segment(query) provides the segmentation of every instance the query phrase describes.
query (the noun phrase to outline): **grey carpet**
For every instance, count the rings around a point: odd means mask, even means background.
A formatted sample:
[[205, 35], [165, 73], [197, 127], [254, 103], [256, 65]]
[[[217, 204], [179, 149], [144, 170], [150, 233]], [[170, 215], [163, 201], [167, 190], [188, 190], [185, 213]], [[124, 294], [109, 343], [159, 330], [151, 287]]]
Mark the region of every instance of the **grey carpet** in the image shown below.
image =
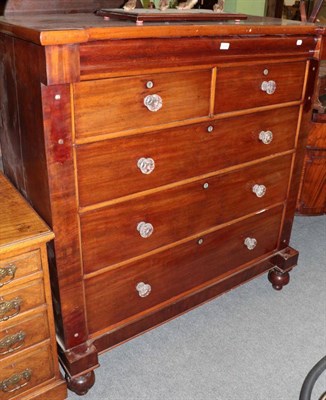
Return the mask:
[[[272, 400], [298, 400], [302, 382], [310, 369], [326, 352], [326, 297], [325, 293], [326, 283], [325, 267], [326, 263], [326, 217], [296, 217], [291, 245], [300, 251], [299, 264], [291, 273], [291, 283], [280, 292], [273, 290], [265, 275], [258, 278], [188, 313], [100, 356], [101, 367], [96, 370], [96, 384], [82, 400]], [[313, 399], [317, 399], [326, 389], [326, 375], [322, 374], [315, 387]], [[69, 391], [69, 400], [82, 399]]]

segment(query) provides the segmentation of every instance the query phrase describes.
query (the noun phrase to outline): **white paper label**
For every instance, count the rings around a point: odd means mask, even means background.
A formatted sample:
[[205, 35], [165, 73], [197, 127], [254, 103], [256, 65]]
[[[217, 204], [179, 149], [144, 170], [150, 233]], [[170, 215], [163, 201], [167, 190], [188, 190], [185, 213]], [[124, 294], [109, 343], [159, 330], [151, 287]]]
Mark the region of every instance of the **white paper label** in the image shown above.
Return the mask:
[[220, 50], [228, 50], [230, 47], [230, 43], [222, 42], [220, 45]]

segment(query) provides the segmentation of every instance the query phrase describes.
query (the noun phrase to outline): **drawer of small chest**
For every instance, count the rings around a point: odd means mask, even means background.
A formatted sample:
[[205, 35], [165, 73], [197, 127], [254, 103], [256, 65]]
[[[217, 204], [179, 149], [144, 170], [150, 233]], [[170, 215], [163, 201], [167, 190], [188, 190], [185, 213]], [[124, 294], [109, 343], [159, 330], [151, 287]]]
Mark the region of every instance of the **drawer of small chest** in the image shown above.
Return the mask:
[[252, 217], [178, 246], [155, 254], [147, 258], [85, 280], [87, 318], [89, 330], [92, 334], [104, 329], [109, 329], [120, 322], [130, 317], [134, 316], [173, 298], [210, 280], [224, 277], [233, 270], [240, 266], [275, 250], [277, 246], [283, 207], [279, 206], [268, 211], [264, 211]]
[[47, 343], [47, 345], [38, 346], [38, 347], [24, 356], [20, 356], [18, 355], [13, 358], [11, 357], [0, 362], [0, 396], [1, 400], [7, 400], [13, 398], [17, 399], [26, 391], [49, 380], [54, 377], [53, 359], [50, 347]]
[[86, 273], [117, 263], [204, 231], [218, 225], [260, 210], [285, 200], [287, 191], [292, 156], [288, 155], [257, 164], [225, 174], [198, 181], [120, 203], [81, 215], [81, 229], [84, 269]]
[[81, 82], [74, 85], [75, 130], [77, 138], [123, 131], [188, 119], [209, 115], [211, 78], [211, 70], [199, 70], [168, 73], [154, 74], [131, 77]]
[[298, 62], [267, 63], [261, 64], [226, 67], [220, 67], [217, 69], [216, 88], [216, 94], [214, 110], [215, 114], [281, 103], [301, 100], [302, 96], [306, 64], [305, 60]]
[[39, 249], [35, 251], [30, 252], [0, 260], [0, 295], [1, 293], [1, 288], [8, 288], [13, 285], [19, 282], [19, 278], [27, 276], [41, 270], [41, 261]]
[[298, 114], [298, 106], [261, 112], [245, 116], [219, 120], [161, 131], [107, 140], [85, 145], [77, 146], [77, 163], [80, 205], [85, 206], [109, 200], [196, 176], [206, 174], [216, 170], [292, 149], [294, 145]]
[[44, 291], [43, 282], [40, 280], [34, 280], [23, 286], [19, 286], [16, 290], [2, 290], [0, 293], [0, 328], [3, 323], [8, 320], [12, 319], [14, 320], [17, 315], [20, 315], [26, 311], [30, 310], [45, 303]]
[[15, 319], [15, 321], [8, 320], [10, 321], [0, 323], [0, 360], [27, 348], [43, 341], [49, 337], [49, 330], [46, 311], [28, 318], [20, 319]]

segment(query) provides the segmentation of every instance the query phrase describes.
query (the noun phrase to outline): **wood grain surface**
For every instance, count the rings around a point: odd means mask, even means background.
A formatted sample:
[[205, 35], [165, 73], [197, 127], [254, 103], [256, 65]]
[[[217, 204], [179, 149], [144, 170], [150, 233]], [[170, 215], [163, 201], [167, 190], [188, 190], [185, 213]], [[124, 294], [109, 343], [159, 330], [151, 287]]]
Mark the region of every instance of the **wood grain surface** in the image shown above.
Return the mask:
[[[86, 280], [87, 308], [87, 315], [90, 332], [94, 333], [99, 330], [112, 328], [114, 324], [139, 313], [144, 313], [160, 303], [168, 300], [172, 302], [174, 297], [207, 281], [218, 277], [244, 263], [262, 256], [276, 248], [281, 221], [282, 207], [277, 207], [241, 222], [202, 237], [204, 243], [199, 245], [196, 239], [178, 247], [157, 254], [144, 260], [114, 270]], [[152, 292], [145, 298], [140, 298], [135, 286], [140, 282], [152, 285]], [[257, 238], [257, 247], [252, 251], [248, 250], [243, 243], [247, 236]], [[97, 290], [100, 284], [103, 290]]]
[[[183, 180], [211, 173], [215, 171], [294, 149], [294, 138], [299, 109], [295, 106], [251, 114], [244, 116], [217, 120], [213, 120], [198, 124], [124, 137], [77, 146], [77, 158], [79, 197], [79, 205], [83, 207], [155, 188]], [[155, 169], [150, 175], [143, 174], [137, 166], [137, 161], [142, 157], [154, 159]], [[270, 130], [274, 136], [270, 144], [264, 144], [259, 139], [259, 132]]]

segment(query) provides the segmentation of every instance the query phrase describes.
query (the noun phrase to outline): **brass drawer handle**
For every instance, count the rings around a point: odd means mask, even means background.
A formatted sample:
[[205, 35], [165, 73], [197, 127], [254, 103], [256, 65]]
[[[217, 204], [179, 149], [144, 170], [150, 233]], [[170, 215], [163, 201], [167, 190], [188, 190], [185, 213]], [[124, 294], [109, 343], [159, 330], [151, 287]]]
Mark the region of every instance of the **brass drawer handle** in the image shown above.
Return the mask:
[[2, 381], [0, 381], [0, 390], [1, 390], [6, 393], [11, 393], [16, 391], [27, 385], [31, 379], [32, 375], [32, 370], [28, 368], [21, 372], [22, 373], [17, 373], [6, 379]]
[[265, 92], [270, 95], [272, 95], [276, 90], [276, 82], [272, 80], [268, 81], [263, 81], [261, 85], [261, 90]]
[[261, 131], [259, 134], [259, 139], [262, 143], [266, 144], [270, 144], [272, 142], [273, 138], [273, 133], [270, 131]]
[[4, 355], [15, 351], [19, 349], [23, 346], [24, 346], [25, 342], [26, 335], [24, 331], [19, 331], [19, 332], [5, 337], [1, 340], [0, 341], [0, 355]]
[[12, 277], [6, 281], [2, 282], [0, 282], [0, 288], [7, 284], [8, 284], [14, 280], [16, 271], [17, 271], [17, 267], [13, 264], [11, 264], [3, 268], [0, 268], [0, 281], [6, 278], [7, 277]]
[[154, 231], [154, 228], [152, 224], [141, 221], [143, 222], [138, 223], [137, 228], [137, 229], [139, 233], [142, 238], [147, 238], [151, 236]]
[[[7, 301], [0, 301], [0, 322], [5, 321], [17, 315], [20, 311], [20, 307], [22, 303], [22, 299], [20, 298], [14, 298], [13, 300]], [[14, 310], [13, 314], [7, 315], [6, 315], [10, 310]]]
[[247, 250], [252, 250], [256, 247], [257, 243], [257, 240], [254, 238], [247, 237], [244, 241], [244, 245], [249, 249]]
[[152, 94], [154, 95], [147, 95], [144, 99], [144, 104], [148, 109], [149, 111], [154, 112], [155, 112], [162, 108], [163, 102], [161, 97], [157, 94]]
[[256, 194], [256, 196], [260, 198], [264, 196], [266, 193], [266, 186], [257, 184], [255, 184], [252, 188], [252, 192]]
[[151, 292], [151, 286], [148, 284], [143, 283], [145, 282], [139, 282], [136, 286], [136, 290], [138, 291], [138, 295], [141, 297], [147, 297]]
[[139, 159], [137, 163], [137, 166], [143, 174], [149, 174], [153, 172], [155, 168], [155, 161], [151, 158], [145, 158], [143, 157]]

